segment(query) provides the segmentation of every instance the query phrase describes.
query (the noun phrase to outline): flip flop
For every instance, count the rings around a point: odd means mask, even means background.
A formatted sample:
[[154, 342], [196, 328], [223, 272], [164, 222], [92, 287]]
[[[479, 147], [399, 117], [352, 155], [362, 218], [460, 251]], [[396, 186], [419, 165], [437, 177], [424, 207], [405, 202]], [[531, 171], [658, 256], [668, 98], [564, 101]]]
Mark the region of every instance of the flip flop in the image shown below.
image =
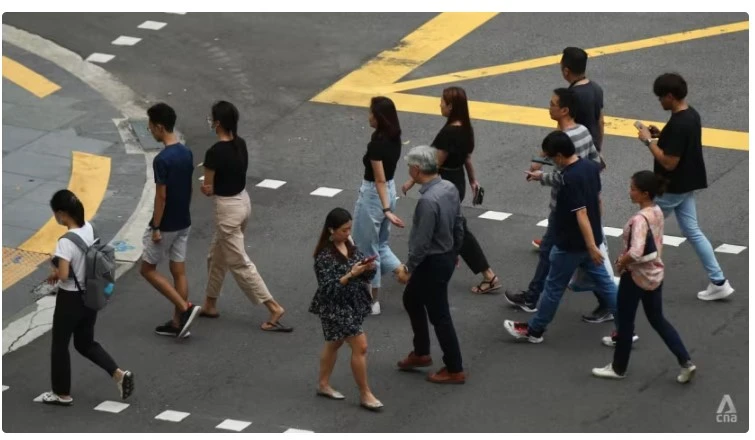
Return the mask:
[[319, 396], [334, 400], [344, 400], [345, 396], [339, 392], [334, 390], [330, 393], [325, 392], [318, 389], [316, 394]]
[[274, 332], [278, 332], [289, 333], [293, 331], [293, 329], [294, 328], [285, 326], [278, 321], [276, 322], [267, 322], [262, 325], [266, 325], [265, 324], [271, 327], [268, 328], [260, 327], [262, 331]]
[[[499, 290], [502, 286], [500, 283], [496, 284], [499, 280], [497, 275], [493, 275], [495, 276], [489, 281], [485, 280], [481, 281], [477, 286], [475, 286], [471, 289], [472, 293], [479, 294], [487, 294]], [[482, 286], [486, 284], [488, 285], [488, 289], [483, 289]]]
[[199, 316], [201, 317], [212, 318], [219, 318], [220, 314], [218, 313], [212, 314], [202, 311]]

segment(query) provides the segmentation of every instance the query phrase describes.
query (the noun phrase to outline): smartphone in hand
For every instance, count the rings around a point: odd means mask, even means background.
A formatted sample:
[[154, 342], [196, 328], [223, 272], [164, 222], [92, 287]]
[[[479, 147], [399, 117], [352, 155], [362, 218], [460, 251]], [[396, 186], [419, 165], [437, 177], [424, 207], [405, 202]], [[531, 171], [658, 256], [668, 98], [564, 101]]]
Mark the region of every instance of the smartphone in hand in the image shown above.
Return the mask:
[[375, 261], [378, 257], [379, 256], [375, 255], [374, 256], [366, 257], [359, 263], [363, 265], [368, 264]]

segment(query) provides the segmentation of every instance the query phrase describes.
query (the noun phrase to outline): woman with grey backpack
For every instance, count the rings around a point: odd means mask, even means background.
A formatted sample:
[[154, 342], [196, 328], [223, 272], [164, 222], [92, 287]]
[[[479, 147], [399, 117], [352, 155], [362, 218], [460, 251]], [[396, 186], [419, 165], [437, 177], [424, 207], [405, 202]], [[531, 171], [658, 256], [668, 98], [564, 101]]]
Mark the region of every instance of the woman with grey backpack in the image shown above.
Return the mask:
[[[104, 295], [104, 292], [87, 292], [86, 252], [81, 249], [77, 239], [72, 240], [64, 236], [57, 243], [53, 260], [53, 270], [47, 280], [51, 285], [59, 282], [52, 327], [51, 373], [52, 391], [44, 393], [41, 397], [41, 403], [69, 406], [74, 402], [70, 394], [71, 378], [70, 356], [68, 348], [72, 335], [74, 340], [74, 346], [79, 353], [99, 366], [109, 374], [116, 384], [122, 399], [126, 399], [132, 394], [134, 387], [134, 375], [129, 371], [120, 369], [112, 358], [94, 339], [94, 329], [97, 316], [97, 309], [92, 307], [92, 301], [85, 301], [86, 294]], [[68, 190], [60, 190], [53, 195], [50, 205], [57, 223], [68, 228], [68, 235], [75, 234], [82, 239], [86, 246], [91, 246], [96, 242], [94, 229], [90, 223], [85, 221], [84, 206], [74, 193]], [[94, 307], [101, 308], [101, 304]]]

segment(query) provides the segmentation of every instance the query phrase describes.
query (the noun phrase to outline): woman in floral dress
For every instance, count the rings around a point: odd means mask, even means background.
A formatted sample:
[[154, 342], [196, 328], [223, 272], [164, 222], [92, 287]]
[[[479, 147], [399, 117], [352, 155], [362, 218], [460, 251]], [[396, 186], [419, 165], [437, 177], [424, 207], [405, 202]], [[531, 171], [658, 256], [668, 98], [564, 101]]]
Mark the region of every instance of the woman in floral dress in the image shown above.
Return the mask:
[[360, 390], [360, 402], [362, 407], [374, 411], [382, 410], [383, 404], [372, 394], [367, 381], [367, 368], [366, 364], [367, 344], [366, 336], [362, 328], [363, 321], [371, 312], [372, 301], [369, 286], [370, 281], [375, 274], [375, 263], [366, 259], [353, 244], [350, 239], [352, 224], [352, 216], [346, 209], [336, 208], [328, 214], [314, 254], [318, 288], [308, 311], [320, 317], [326, 342], [320, 357], [320, 365], [318, 395], [337, 400], [344, 400], [345, 396], [331, 387], [329, 381], [336, 362], [338, 349], [346, 342], [352, 348], [351, 367], [355, 380]]

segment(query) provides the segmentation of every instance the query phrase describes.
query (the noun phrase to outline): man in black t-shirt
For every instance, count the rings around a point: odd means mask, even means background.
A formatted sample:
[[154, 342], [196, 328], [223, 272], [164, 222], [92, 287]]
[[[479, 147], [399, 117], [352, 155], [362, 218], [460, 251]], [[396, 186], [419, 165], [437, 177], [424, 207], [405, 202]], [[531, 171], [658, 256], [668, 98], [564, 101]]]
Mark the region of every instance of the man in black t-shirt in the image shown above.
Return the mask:
[[655, 126], [643, 127], [639, 130], [638, 137], [650, 150], [654, 158], [654, 172], [668, 179], [668, 186], [665, 194], [654, 199], [666, 217], [675, 212], [681, 232], [691, 243], [708, 274], [710, 282], [706, 290], [698, 292], [698, 298], [707, 301], [723, 299], [732, 294], [734, 290], [720, 268], [709, 241], [698, 226], [694, 191], [707, 188], [707, 180], [701, 142], [702, 126], [699, 113], [686, 102], [687, 83], [680, 75], [673, 73], [666, 73], [656, 79], [653, 86], [654, 93], [658, 98], [664, 110], [671, 111], [672, 115], [662, 131]]
[[575, 271], [580, 268], [592, 279], [596, 286], [596, 292], [612, 314], [616, 313], [617, 286], [604, 265], [603, 256], [599, 248], [603, 241], [600, 218], [600, 195], [601, 189], [600, 166], [589, 160], [582, 159], [575, 154], [575, 147], [568, 134], [561, 131], [554, 131], [545, 138], [542, 145], [543, 152], [561, 169], [562, 182], [552, 217], [555, 223], [553, 245], [550, 254], [550, 266], [541, 298], [536, 312], [529, 322], [517, 322], [506, 320], [503, 325], [511, 335], [519, 339], [526, 339], [532, 343], [539, 343], [543, 341], [542, 335], [547, 325], [552, 321], [564, 292]]
[[586, 77], [587, 54], [582, 48], [568, 47], [564, 49], [560, 64], [563, 77], [570, 84], [569, 89], [573, 91], [576, 99], [575, 122], [588, 128], [598, 151], [601, 152], [604, 138], [603, 91], [599, 85]]

